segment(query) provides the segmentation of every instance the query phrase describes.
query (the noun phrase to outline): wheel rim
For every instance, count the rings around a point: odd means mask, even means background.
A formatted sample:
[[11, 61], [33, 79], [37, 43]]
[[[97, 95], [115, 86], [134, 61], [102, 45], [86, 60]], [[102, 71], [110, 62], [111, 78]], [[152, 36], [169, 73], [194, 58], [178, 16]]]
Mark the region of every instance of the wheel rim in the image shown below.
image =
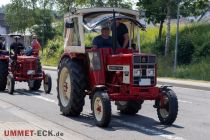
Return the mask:
[[162, 101], [160, 101], [160, 107], [159, 111], [161, 116], [162, 116], [162, 118], [166, 119], [169, 115], [169, 100], [167, 96], [163, 96]]
[[98, 97], [97, 97], [94, 102], [94, 114], [97, 121], [101, 121], [103, 116], [103, 105], [101, 99]]
[[64, 67], [61, 72], [60, 74], [59, 85], [59, 94], [62, 105], [65, 107], [67, 106], [70, 100], [71, 90], [71, 81], [68, 69], [65, 67]]

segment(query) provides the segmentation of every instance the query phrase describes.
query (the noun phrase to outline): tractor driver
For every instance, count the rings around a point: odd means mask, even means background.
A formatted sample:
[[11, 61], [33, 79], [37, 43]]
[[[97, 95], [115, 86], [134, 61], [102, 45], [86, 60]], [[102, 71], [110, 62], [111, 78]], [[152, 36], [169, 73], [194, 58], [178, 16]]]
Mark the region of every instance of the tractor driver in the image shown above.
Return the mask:
[[116, 31], [118, 44], [119, 44], [121, 48], [128, 48], [129, 46], [129, 39], [128, 30], [127, 26], [123, 23], [122, 24], [121, 19], [117, 18], [116, 21]]
[[109, 27], [105, 26], [103, 26], [101, 30], [101, 35], [96, 36], [93, 40], [92, 42], [93, 46], [93, 48], [111, 48], [112, 46], [112, 37], [110, 35], [110, 31]]
[[14, 42], [10, 45], [10, 49], [13, 50], [14, 54], [16, 50], [17, 52], [15, 53], [19, 54], [23, 51], [24, 47], [24, 45], [23, 44], [19, 42], [20, 38], [19, 36], [15, 36], [14, 38]]

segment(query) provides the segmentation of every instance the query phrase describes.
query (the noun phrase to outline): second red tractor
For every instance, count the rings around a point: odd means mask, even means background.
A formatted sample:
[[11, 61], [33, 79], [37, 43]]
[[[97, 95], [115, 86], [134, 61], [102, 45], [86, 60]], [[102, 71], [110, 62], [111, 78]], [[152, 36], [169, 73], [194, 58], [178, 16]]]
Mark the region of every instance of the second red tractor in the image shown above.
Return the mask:
[[43, 80], [43, 83], [44, 89], [46, 93], [50, 93], [52, 85], [51, 77], [49, 74], [45, 74], [45, 73], [42, 69], [41, 63], [39, 57], [39, 50], [34, 50], [32, 47], [30, 53], [24, 52], [24, 48], [25, 48], [24, 44], [21, 43], [21, 39], [24, 37], [20, 35], [5, 35], [4, 38], [9, 38], [13, 40], [13, 43], [10, 43], [9, 51], [6, 50], [6, 48], [0, 50], [0, 91], [4, 91], [7, 86], [9, 94], [13, 94], [15, 86], [15, 81], [22, 82], [27, 82], [30, 90], [39, 90]]

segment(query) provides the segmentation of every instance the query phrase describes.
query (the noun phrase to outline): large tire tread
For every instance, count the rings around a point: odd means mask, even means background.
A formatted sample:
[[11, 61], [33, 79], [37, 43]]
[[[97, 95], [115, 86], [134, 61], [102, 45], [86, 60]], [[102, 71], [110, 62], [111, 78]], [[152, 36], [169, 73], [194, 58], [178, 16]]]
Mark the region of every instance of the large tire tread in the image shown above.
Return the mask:
[[0, 60], [0, 91], [4, 91], [6, 88], [7, 82], [8, 68], [8, 61], [4, 60]]
[[[59, 69], [57, 83], [57, 90], [58, 94], [57, 97], [59, 102], [58, 104], [60, 107], [60, 111], [66, 116], [79, 116], [83, 109], [85, 102], [84, 98], [85, 98], [86, 79], [83, 66], [81, 62], [83, 61], [81, 60], [73, 60], [69, 58], [64, 58], [61, 62], [58, 69]], [[63, 67], [68, 67], [66, 68], [70, 71], [71, 83], [71, 88], [72, 86], [71, 93], [71, 98], [67, 106], [65, 108], [62, 104], [60, 99], [59, 90], [59, 83], [60, 73]]]

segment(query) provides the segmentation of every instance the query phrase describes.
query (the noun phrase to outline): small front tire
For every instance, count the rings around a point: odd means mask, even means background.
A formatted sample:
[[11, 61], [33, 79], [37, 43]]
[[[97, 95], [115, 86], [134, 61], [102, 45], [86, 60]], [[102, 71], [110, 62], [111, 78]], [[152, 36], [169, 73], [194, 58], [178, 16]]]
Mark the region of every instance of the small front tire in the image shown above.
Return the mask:
[[46, 74], [43, 82], [44, 86], [43, 84], [44, 88], [44, 90], [46, 94], [49, 94], [51, 92], [52, 84], [52, 80], [50, 74]]
[[161, 93], [163, 94], [161, 98], [161, 99], [156, 101], [157, 109], [157, 114], [159, 119], [162, 124], [166, 125], [170, 125], [176, 120], [178, 112], [178, 102], [176, 94], [170, 89], [166, 89]]
[[13, 95], [14, 91], [15, 81], [13, 75], [9, 74], [7, 77], [7, 85], [9, 94]]
[[102, 127], [107, 127], [109, 125], [111, 118], [111, 105], [108, 94], [106, 93], [108, 92], [102, 91], [98, 91], [94, 94], [92, 103], [94, 119], [97, 126]]

